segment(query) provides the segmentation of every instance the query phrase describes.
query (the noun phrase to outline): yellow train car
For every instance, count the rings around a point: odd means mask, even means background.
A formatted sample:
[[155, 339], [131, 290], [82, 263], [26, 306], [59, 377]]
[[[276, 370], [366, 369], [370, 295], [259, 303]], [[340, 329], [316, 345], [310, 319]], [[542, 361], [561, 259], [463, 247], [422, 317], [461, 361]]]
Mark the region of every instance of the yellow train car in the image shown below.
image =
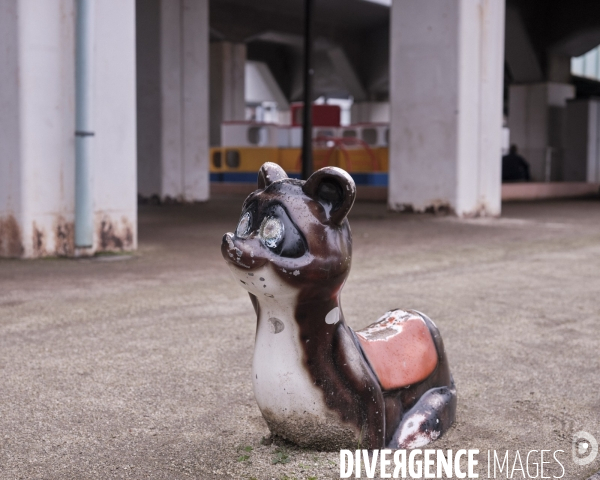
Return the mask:
[[[301, 166], [301, 149], [298, 145], [300, 132], [293, 129], [271, 125], [263, 125], [250, 122], [232, 122], [223, 126], [223, 142], [231, 146], [214, 147], [210, 149], [210, 177], [212, 182], [235, 183], [256, 183], [258, 169], [265, 162], [278, 163], [292, 178], [300, 178]], [[326, 135], [322, 134], [323, 129], [315, 129], [315, 135], [313, 139], [313, 168], [317, 169], [327, 166], [336, 166], [344, 169], [350, 173], [358, 185], [387, 186], [388, 176], [388, 163], [387, 130], [384, 143], [383, 125], [377, 125], [378, 131], [372, 126], [341, 127]]]

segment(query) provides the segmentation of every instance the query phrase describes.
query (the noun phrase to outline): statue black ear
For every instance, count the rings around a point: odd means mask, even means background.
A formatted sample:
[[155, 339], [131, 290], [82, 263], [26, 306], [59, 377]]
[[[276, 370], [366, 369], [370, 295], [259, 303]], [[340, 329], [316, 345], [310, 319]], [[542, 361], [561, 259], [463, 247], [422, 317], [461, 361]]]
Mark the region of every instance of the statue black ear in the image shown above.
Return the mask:
[[288, 177], [284, 170], [278, 165], [272, 162], [266, 162], [260, 167], [258, 174], [258, 188], [263, 189], [278, 180], [284, 179]]
[[305, 194], [314, 199], [323, 205], [331, 222], [340, 225], [346, 217], [353, 205], [356, 194], [356, 189], [355, 184], [352, 178], [348, 173], [341, 169], [336, 167], [325, 167], [313, 173], [303, 186], [303, 190]]

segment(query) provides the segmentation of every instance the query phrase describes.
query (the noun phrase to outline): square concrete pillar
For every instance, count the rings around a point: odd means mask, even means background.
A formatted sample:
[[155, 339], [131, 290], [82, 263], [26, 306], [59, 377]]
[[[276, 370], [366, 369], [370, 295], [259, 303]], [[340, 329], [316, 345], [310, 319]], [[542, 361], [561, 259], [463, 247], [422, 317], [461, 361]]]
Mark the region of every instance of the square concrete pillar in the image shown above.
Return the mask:
[[441, 1], [393, 0], [391, 18], [390, 87], [391, 118], [390, 129], [389, 205], [390, 209], [420, 211], [448, 209], [460, 216], [499, 215], [501, 207], [501, 171], [502, 97], [504, 58], [504, 0], [447, 0]]
[[[29, 0], [8, 0], [0, 2], [0, 89], [0, 256], [11, 257], [74, 256], [75, 166], [75, 27], [76, 12], [74, 0], [39, 1]], [[95, 3], [94, 22], [93, 124], [94, 130], [91, 164], [91, 186], [93, 201], [94, 237], [91, 251], [129, 250], [137, 247], [135, 70], [135, 0], [104, 0]]]
[[600, 183], [600, 99], [579, 99], [568, 102], [566, 110], [566, 131], [564, 181], [577, 182]]
[[209, 87], [209, 45], [208, 0], [137, 0], [138, 90], [138, 192], [144, 196], [158, 195], [162, 198], [168, 197], [184, 201], [203, 201], [209, 198]]
[[510, 85], [509, 100], [508, 124], [510, 131], [511, 143], [516, 145], [520, 154], [528, 161], [533, 182], [564, 180], [563, 166], [566, 130], [566, 112], [567, 100], [575, 97], [575, 87], [570, 84], [546, 82], [532, 84]]
[[221, 146], [221, 123], [228, 121], [245, 121], [245, 69], [247, 54], [246, 45], [241, 43], [221, 42], [212, 42], [210, 47], [210, 146]]

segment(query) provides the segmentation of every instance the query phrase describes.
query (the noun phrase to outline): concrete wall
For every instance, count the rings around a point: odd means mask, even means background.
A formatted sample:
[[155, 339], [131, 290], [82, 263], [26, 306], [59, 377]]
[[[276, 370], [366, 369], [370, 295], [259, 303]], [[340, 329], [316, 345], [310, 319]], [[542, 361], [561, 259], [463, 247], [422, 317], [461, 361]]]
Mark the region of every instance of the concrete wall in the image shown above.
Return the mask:
[[140, 119], [138, 137], [138, 187], [141, 195], [173, 198], [183, 201], [205, 201], [209, 195], [208, 151], [209, 69], [208, 46], [209, 35], [208, 18], [208, 0], [138, 0], [137, 43], [141, 55], [138, 62], [138, 115]]
[[[0, 3], [0, 44], [7, 46], [0, 50], [0, 127], [0, 256], [28, 257], [74, 254], [75, 165], [74, 144], [75, 118], [74, 101], [75, 1], [71, 0], [44, 2], [33, 0], [10, 0]], [[92, 177], [95, 229], [93, 250], [135, 249], [137, 240], [137, 208], [135, 192], [136, 159], [135, 86], [135, 20], [133, 0], [105, 0], [97, 3], [95, 12], [94, 125], [96, 134], [93, 140]]]
[[504, 3], [490, 0], [449, 0], [442, 2], [420, 2], [412, 0], [393, 0], [391, 21], [390, 96], [391, 107], [389, 205], [392, 209], [421, 211], [440, 208], [448, 209], [460, 216], [485, 215], [498, 215], [500, 211], [502, 102], [502, 83], [504, 63]]

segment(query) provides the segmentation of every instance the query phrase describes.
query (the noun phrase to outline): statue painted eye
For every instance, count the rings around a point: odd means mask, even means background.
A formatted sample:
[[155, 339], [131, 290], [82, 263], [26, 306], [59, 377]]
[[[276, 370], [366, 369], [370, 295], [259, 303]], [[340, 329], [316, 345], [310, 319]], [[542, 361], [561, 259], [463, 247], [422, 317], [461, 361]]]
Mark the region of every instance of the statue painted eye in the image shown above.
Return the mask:
[[250, 212], [246, 212], [241, 218], [237, 227], [236, 232], [236, 236], [242, 238], [246, 238], [249, 234], [251, 229], [252, 221], [252, 216]]
[[264, 218], [260, 228], [259, 233], [260, 238], [264, 241], [265, 245], [270, 248], [276, 248], [281, 241], [284, 235], [284, 226], [280, 219], [276, 217], [269, 217]]

